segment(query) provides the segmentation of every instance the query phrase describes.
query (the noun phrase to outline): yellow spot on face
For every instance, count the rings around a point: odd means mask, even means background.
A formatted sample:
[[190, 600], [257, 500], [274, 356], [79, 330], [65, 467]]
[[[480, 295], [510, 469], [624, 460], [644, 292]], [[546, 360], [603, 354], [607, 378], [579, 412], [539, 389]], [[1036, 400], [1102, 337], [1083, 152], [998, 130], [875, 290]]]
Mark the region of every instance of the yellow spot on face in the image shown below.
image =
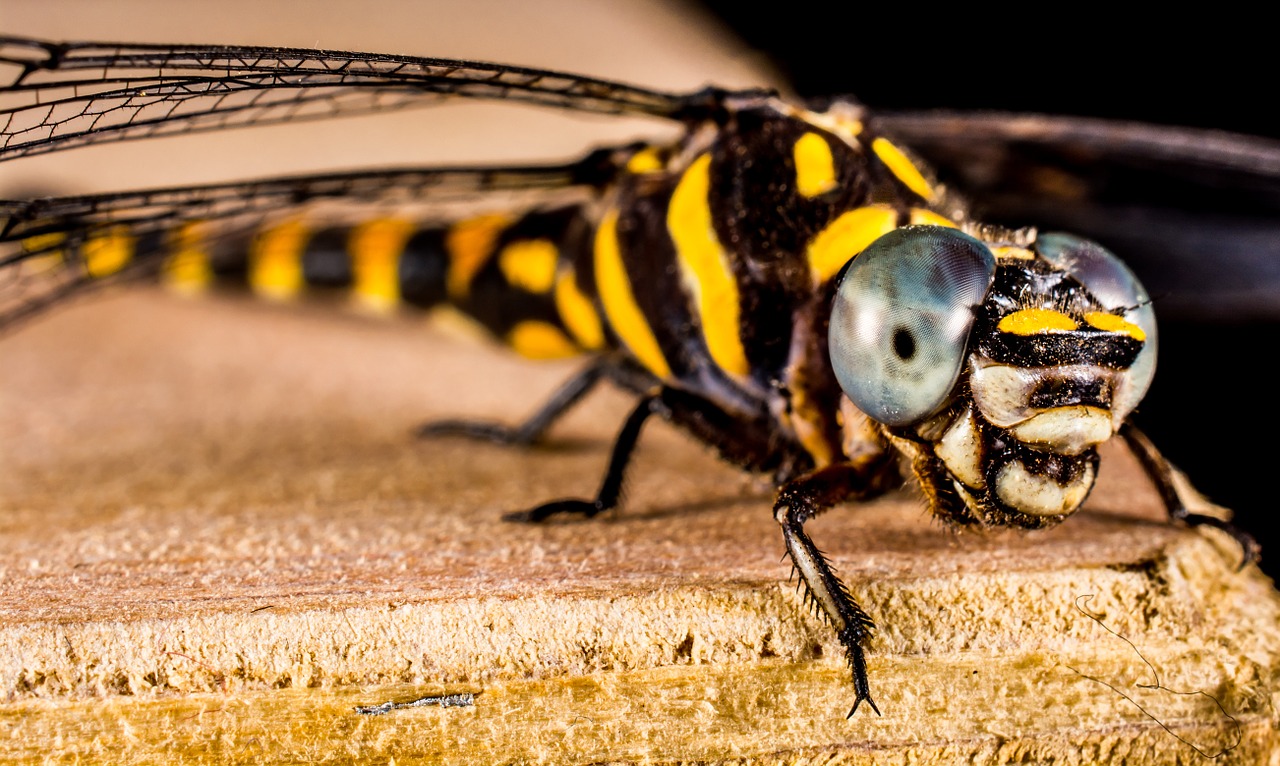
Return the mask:
[[998, 331], [1019, 335], [1030, 335], [1044, 333], [1072, 331], [1078, 329], [1078, 323], [1069, 316], [1053, 310], [1038, 308], [1031, 308], [1014, 312], [1002, 318], [997, 327]]
[[626, 165], [627, 171], [636, 174], [641, 174], [655, 172], [662, 170], [664, 165], [656, 149], [650, 147], [641, 150], [634, 154], [628, 161]]
[[793, 153], [796, 172], [796, 186], [798, 193], [807, 198], [811, 198], [825, 193], [836, 187], [834, 160], [830, 146], [826, 139], [818, 133], [807, 132], [798, 139], [793, 148]]
[[958, 228], [957, 224], [951, 220], [933, 211], [922, 208], [913, 208], [910, 213], [910, 224], [915, 225], [926, 225], [939, 226], [951, 228]]
[[671, 197], [667, 218], [667, 226], [676, 248], [677, 260], [685, 286], [691, 291], [700, 317], [708, 349], [713, 359], [722, 369], [733, 374], [746, 375], [749, 369], [740, 335], [740, 298], [737, 284], [729, 265], [729, 260], [714, 231], [711, 211], [708, 205], [710, 154], [703, 154], [686, 170]]
[[611, 210], [605, 215], [596, 233], [594, 245], [594, 265], [598, 292], [610, 325], [640, 363], [659, 378], [670, 378], [671, 370], [648, 324], [636, 302], [621, 257], [617, 236], [617, 210]]
[[933, 190], [929, 183], [908, 157], [897, 147], [883, 137], [878, 137], [872, 143], [872, 150], [899, 180], [912, 191], [924, 199], [931, 199], [933, 195]]
[[573, 271], [566, 269], [557, 278], [554, 297], [557, 310], [566, 327], [584, 349], [595, 350], [604, 346], [603, 330], [600, 319], [591, 301], [578, 289]]
[[397, 219], [376, 219], [356, 227], [350, 234], [348, 245], [354, 280], [352, 291], [353, 300], [359, 308], [379, 314], [389, 313], [400, 303], [399, 265], [404, 246], [414, 229], [412, 223]]
[[202, 222], [196, 221], [183, 224], [172, 233], [170, 241], [170, 254], [165, 260], [162, 266], [162, 278], [167, 287], [181, 294], [192, 295], [203, 293], [212, 284], [214, 276], [208, 253], [205, 247]]
[[117, 273], [126, 266], [133, 257], [136, 239], [130, 232], [127, 226], [121, 224], [111, 226], [93, 234], [82, 246], [82, 251], [86, 272], [91, 278], [101, 278]]
[[519, 323], [509, 332], [506, 341], [518, 354], [531, 359], [551, 359], [568, 357], [579, 353], [578, 347], [558, 328], [545, 322], [533, 320], [527, 320]]
[[547, 293], [553, 287], [558, 261], [558, 250], [554, 243], [546, 239], [514, 241], [502, 248], [498, 258], [498, 264], [506, 279], [510, 284], [532, 293], [539, 294]]
[[304, 283], [301, 262], [301, 255], [310, 233], [300, 221], [291, 221], [264, 230], [255, 237], [249, 251], [249, 284], [254, 293], [268, 300], [290, 300], [301, 292]]
[[813, 238], [807, 248], [807, 257], [815, 283], [822, 283], [831, 278], [852, 258], [881, 236], [896, 228], [897, 213], [887, 205], [874, 205], [849, 211], [841, 215]]
[[510, 218], [502, 215], [485, 215], [462, 221], [453, 225], [447, 233], [445, 243], [450, 259], [449, 269], [446, 278], [446, 291], [451, 299], [460, 300], [468, 297], [472, 280], [492, 254], [498, 235], [510, 224]]
[[1130, 322], [1122, 317], [1102, 312], [1089, 312], [1084, 315], [1085, 321], [1091, 326], [1097, 329], [1109, 332], [1125, 334], [1139, 341], [1145, 341], [1147, 335], [1140, 327]]

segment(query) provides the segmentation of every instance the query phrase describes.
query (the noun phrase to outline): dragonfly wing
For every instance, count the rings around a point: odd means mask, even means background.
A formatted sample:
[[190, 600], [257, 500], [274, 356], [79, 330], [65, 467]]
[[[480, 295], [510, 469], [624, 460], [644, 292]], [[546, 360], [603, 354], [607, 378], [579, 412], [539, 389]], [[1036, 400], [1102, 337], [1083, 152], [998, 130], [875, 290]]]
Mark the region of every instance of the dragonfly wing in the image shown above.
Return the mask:
[[57, 43], [26, 38], [0, 36], [0, 161], [89, 144], [366, 113], [428, 104], [451, 98], [507, 100], [596, 113], [647, 115], [675, 120], [715, 106], [719, 93], [672, 94], [568, 73], [475, 61], [291, 48], [128, 44], [88, 42]]

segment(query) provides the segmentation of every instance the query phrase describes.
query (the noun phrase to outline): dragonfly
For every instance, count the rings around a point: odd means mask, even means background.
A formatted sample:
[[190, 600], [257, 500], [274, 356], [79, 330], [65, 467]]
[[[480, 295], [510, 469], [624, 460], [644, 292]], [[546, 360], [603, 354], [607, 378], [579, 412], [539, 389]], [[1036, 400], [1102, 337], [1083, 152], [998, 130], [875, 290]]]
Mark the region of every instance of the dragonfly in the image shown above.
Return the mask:
[[1232, 140], [1226, 148], [1151, 130], [1127, 140], [1119, 128], [1080, 121], [1018, 121], [951, 115], [879, 117], [851, 97], [793, 101], [769, 89], [707, 89], [677, 94], [570, 73], [486, 62], [298, 48], [62, 42], [3, 36], [0, 62], [11, 75], [0, 87], [0, 162], [114, 142], [326, 118], [459, 99], [497, 100], [596, 114], [647, 116], [679, 126], [679, 138], [601, 147], [569, 162], [376, 169], [0, 202], [0, 328], [13, 328], [80, 295], [115, 283], [162, 282], [187, 293], [234, 285], [273, 302], [340, 293], [370, 311], [453, 308], [527, 358], [583, 356], [591, 360], [527, 421], [516, 425], [449, 419], [422, 427], [423, 437], [455, 436], [527, 447], [594, 388], [606, 382], [634, 395], [595, 496], [555, 500], [507, 515], [512, 522], [538, 523], [554, 516], [594, 517], [615, 507], [644, 424], [655, 417], [669, 421], [744, 471], [767, 475], [778, 489], [773, 510], [786, 551], [812, 606], [829, 622], [845, 652], [855, 695], [850, 717], [864, 704], [878, 714], [865, 659], [875, 622], [806, 531], [807, 521], [844, 501], [867, 499], [914, 481], [935, 517], [959, 527], [1040, 529], [1064, 522], [1084, 504], [1098, 474], [1098, 446], [1117, 435], [1127, 443], [1161, 493], [1171, 522], [1218, 528], [1238, 540], [1246, 564], [1259, 554], [1253, 538], [1224, 520], [1189, 510], [1176, 471], [1130, 418], [1155, 376], [1157, 331], [1152, 298], [1123, 260], [1091, 238], [985, 222], [907, 146], [957, 148], [950, 155], [977, 177], [996, 160], [1033, 153], [1016, 167], [1042, 169], [1019, 187], [1018, 199], [1044, 199], [1044, 178], [1081, 177], [1068, 160], [1098, 146], [1119, 157], [1200, 159], [1225, 172], [1250, 173], [1270, 148]]

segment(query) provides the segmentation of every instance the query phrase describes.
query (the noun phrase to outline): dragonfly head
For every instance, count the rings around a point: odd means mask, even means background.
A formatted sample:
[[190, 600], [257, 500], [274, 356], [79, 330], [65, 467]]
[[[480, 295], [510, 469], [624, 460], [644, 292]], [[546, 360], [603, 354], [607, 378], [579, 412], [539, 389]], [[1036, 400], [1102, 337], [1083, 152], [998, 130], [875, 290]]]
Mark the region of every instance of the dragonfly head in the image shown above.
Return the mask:
[[1155, 369], [1156, 326], [1148, 295], [1132, 273], [1117, 257], [1095, 243], [1066, 234], [967, 234], [950, 228], [911, 226], [884, 235], [850, 262], [838, 278], [828, 337], [834, 371], [846, 396], [883, 436], [908, 455], [936, 513], [963, 524], [1041, 527], [1056, 523], [1078, 509], [1092, 488], [1097, 472], [1097, 445], [1111, 437], [1145, 394]]

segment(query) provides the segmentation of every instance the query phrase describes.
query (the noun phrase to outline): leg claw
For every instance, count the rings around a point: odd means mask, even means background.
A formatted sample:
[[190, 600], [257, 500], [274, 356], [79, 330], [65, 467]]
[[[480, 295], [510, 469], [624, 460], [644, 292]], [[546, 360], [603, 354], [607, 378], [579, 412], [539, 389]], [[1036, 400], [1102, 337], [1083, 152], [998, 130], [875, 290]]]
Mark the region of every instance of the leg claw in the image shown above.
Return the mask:
[[525, 523], [538, 523], [554, 515], [562, 513], [581, 514], [588, 518], [592, 518], [602, 510], [596, 502], [568, 499], [550, 502], [531, 509], [506, 513], [502, 517], [503, 521]]
[[878, 717], [883, 715], [869, 695], [859, 695], [846, 717], [847, 720], [852, 718], [857, 711], [860, 705], [865, 701]]

